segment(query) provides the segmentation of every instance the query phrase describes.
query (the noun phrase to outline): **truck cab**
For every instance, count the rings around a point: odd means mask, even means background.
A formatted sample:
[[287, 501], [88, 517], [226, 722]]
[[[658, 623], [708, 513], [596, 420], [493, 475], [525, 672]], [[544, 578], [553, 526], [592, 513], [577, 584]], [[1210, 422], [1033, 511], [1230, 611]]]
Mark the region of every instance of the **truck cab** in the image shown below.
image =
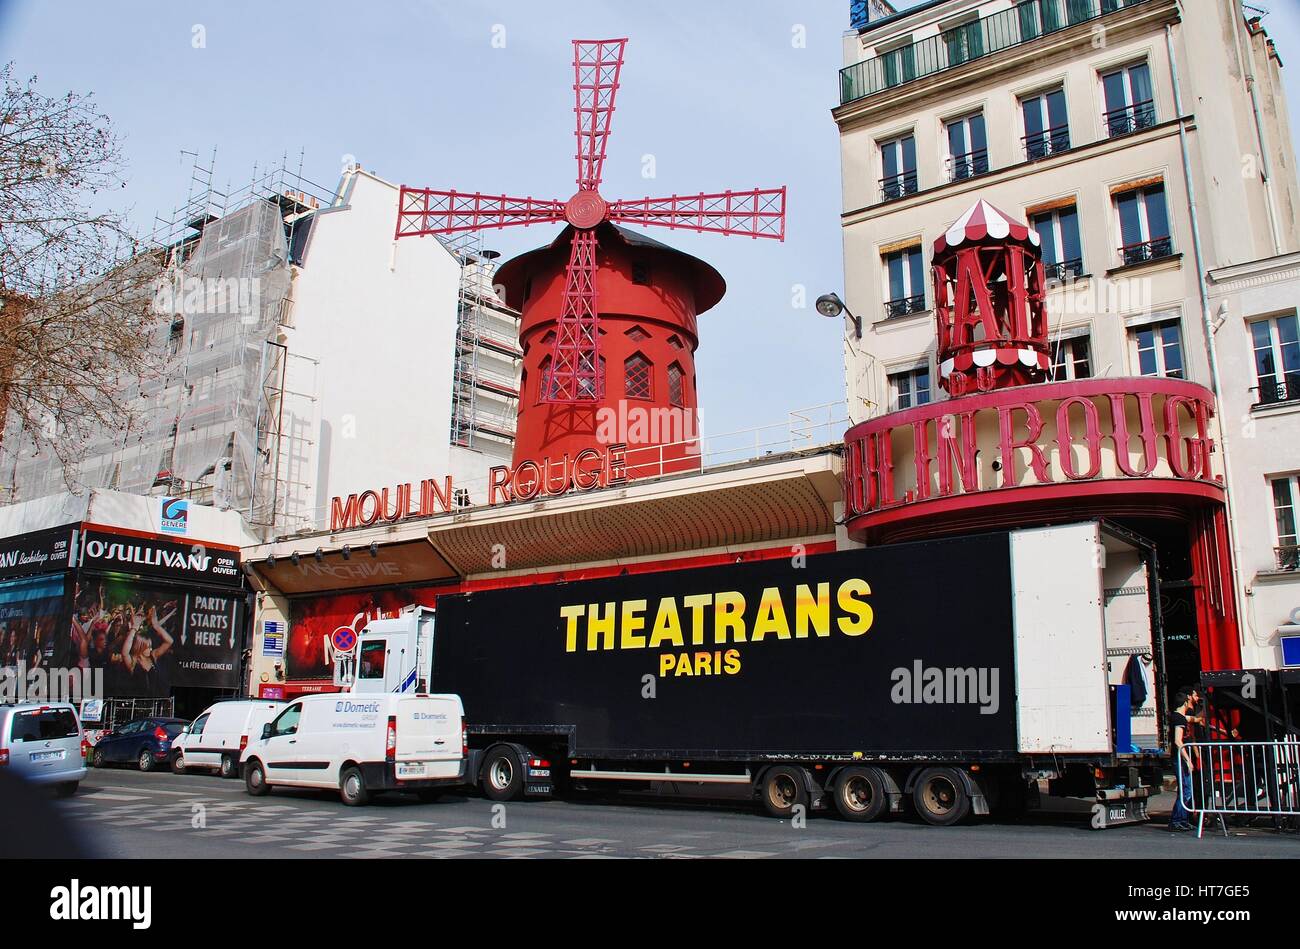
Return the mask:
[[340, 690], [360, 694], [423, 693], [428, 691], [435, 612], [425, 607], [413, 606], [406, 608], [398, 618], [371, 621], [361, 633], [354, 651], [335, 654], [334, 683]]

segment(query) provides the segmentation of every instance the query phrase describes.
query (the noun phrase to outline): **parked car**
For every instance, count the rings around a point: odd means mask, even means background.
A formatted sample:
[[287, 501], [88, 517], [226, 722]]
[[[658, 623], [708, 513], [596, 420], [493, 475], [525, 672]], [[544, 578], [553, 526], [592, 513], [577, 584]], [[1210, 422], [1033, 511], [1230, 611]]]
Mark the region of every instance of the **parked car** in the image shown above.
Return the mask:
[[261, 734], [263, 725], [271, 721], [284, 707], [284, 702], [263, 699], [219, 702], [203, 712], [172, 741], [172, 769], [177, 773], [196, 768], [215, 770], [224, 778], [239, 777], [239, 758], [249, 740]]
[[0, 706], [0, 767], [5, 767], [26, 780], [52, 786], [60, 796], [72, 795], [87, 772], [81, 753], [82, 728], [74, 707], [69, 703], [51, 703], [24, 703]]
[[186, 719], [151, 717], [132, 721], [103, 734], [93, 749], [92, 765], [97, 768], [120, 763], [133, 763], [142, 771], [147, 772], [160, 765], [165, 765], [171, 759], [173, 739], [180, 734], [187, 723]]
[[331, 789], [339, 792], [345, 805], [364, 805], [374, 793], [393, 790], [416, 794], [423, 802], [435, 799], [442, 791], [465, 784], [466, 765], [462, 702], [455, 695], [351, 694], [305, 696], [289, 705], [248, 744], [240, 763], [249, 795], [264, 796], [275, 786]]

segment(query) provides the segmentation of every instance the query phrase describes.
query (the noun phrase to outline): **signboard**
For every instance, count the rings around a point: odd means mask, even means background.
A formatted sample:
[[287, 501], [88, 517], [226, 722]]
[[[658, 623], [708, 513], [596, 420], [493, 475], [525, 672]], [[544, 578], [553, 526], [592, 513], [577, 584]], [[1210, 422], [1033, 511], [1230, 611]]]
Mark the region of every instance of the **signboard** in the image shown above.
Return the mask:
[[275, 621], [265, 621], [263, 625], [262, 654], [264, 658], [283, 658], [285, 653], [285, 629], [282, 623]]
[[0, 579], [24, 576], [67, 569], [74, 565], [77, 531], [73, 525], [60, 528], [0, 539]]
[[100, 723], [103, 719], [103, 699], [89, 699], [83, 701], [81, 704], [80, 716], [83, 723]]
[[82, 543], [81, 564], [85, 568], [106, 571], [237, 588], [243, 585], [239, 551], [196, 543], [175, 542], [164, 539], [121, 535], [91, 530], [85, 533]]
[[[955, 753], [978, 749], [991, 755], [1017, 753], [1010, 536], [997, 534], [814, 556], [439, 597], [431, 691], [461, 694], [470, 726], [573, 729], [577, 756], [618, 756], [653, 750], [664, 757], [747, 757], [764, 754]], [[955, 613], [952, 604], [977, 603], [978, 609]], [[941, 576], [945, 595], [934, 595]]]
[[1280, 642], [1282, 654], [1282, 666], [1286, 668], [1300, 668], [1300, 635], [1280, 636]]
[[340, 653], [349, 653], [356, 647], [358, 640], [358, 635], [352, 628], [346, 626], [338, 628], [332, 635], [331, 641], [335, 650]]

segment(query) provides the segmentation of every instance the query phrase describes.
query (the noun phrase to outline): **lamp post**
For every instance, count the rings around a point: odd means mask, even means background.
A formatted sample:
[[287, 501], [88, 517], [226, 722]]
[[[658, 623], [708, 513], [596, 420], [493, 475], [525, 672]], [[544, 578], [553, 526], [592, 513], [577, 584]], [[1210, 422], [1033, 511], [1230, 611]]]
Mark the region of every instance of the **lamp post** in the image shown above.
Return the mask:
[[845, 315], [852, 321], [857, 339], [862, 340], [862, 320], [852, 313], [836, 293], [829, 293], [818, 298], [816, 305], [817, 312], [826, 317], [833, 319]]

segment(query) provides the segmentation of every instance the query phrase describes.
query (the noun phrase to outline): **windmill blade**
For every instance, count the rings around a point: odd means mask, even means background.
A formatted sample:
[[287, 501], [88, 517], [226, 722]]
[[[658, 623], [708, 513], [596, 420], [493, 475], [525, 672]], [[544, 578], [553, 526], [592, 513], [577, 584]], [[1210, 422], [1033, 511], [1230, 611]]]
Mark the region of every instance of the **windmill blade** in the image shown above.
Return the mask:
[[603, 179], [603, 168], [625, 50], [628, 39], [575, 41], [575, 81], [577, 132], [578, 187], [580, 191], [597, 191]]
[[617, 223], [664, 227], [702, 232], [784, 240], [786, 216], [786, 188], [678, 196], [615, 202], [609, 206], [609, 219]]
[[414, 189], [402, 186], [399, 197], [399, 211], [396, 232], [396, 238], [430, 235], [442, 235], [479, 230], [560, 222], [564, 220], [565, 208], [564, 202], [497, 195]]
[[604, 396], [604, 379], [600, 364], [596, 281], [597, 263], [597, 237], [594, 230], [574, 230], [571, 254], [550, 370], [543, 382], [544, 402], [566, 404], [596, 401]]

